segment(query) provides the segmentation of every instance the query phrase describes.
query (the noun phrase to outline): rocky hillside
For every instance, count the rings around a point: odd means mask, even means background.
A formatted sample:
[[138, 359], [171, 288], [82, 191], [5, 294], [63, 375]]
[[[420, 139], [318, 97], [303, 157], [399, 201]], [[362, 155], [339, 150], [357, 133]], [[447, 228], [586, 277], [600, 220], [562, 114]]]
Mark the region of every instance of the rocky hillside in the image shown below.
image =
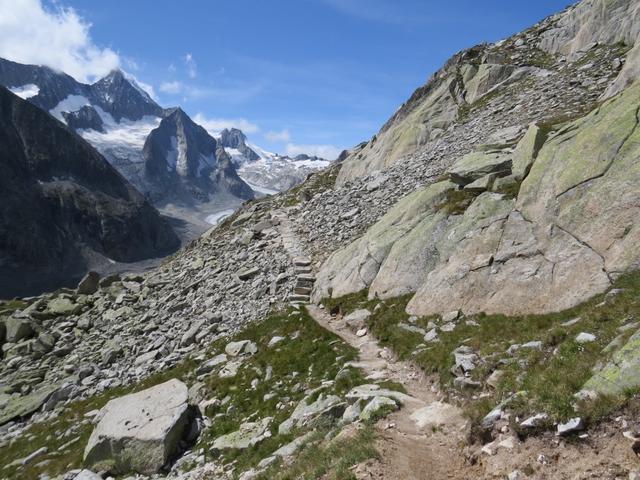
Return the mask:
[[0, 154], [2, 193], [0, 287], [3, 297], [35, 293], [64, 284], [74, 284], [94, 262], [118, 261], [129, 262], [165, 254], [178, 247], [178, 239], [156, 210], [88, 144], [61, 124], [36, 107], [24, 101], [4, 88], [0, 88], [0, 119], [3, 150]]
[[[562, 13], [548, 18], [526, 31], [495, 44], [474, 47], [455, 56], [424, 85], [414, 93], [363, 148], [347, 157], [338, 179], [338, 185], [399, 162], [410, 162], [415, 159], [421, 163], [446, 162], [451, 155], [445, 150], [451, 147], [453, 137], [463, 135], [470, 121], [475, 132], [478, 116], [468, 114], [491, 101], [500, 108], [499, 120], [509, 125], [526, 124], [526, 120], [541, 114], [553, 118], [557, 106], [567, 111], [572, 98], [564, 98], [559, 83], [566, 82], [568, 95], [580, 89], [585, 94], [575, 97], [574, 110], [582, 110], [590, 104], [590, 92], [598, 91], [605, 98], [618, 92], [633, 80], [638, 72], [636, 47], [632, 50], [623, 63], [623, 54], [635, 45], [639, 12], [637, 2], [625, 0], [602, 1], [592, 0], [582, 2]], [[573, 75], [572, 65], [588, 70], [593, 66], [594, 49], [611, 48], [620, 47], [620, 52], [605, 56], [608, 62], [616, 61], [611, 74], [616, 76], [615, 81], [607, 82], [604, 90]], [[527, 106], [527, 102], [535, 99], [544, 107], [537, 112]], [[580, 65], [575, 65], [579, 58], [584, 60]]]
[[102, 278], [90, 274], [76, 288], [1, 304], [0, 445], [4, 453], [0, 472], [10, 478], [101, 478], [112, 475], [191, 479], [390, 478], [481, 479], [639, 479], [640, 426], [638, 422], [640, 290], [638, 168], [640, 87], [634, 76], [640, 3], [634, 0], [586, 0], [498, 44], [477, 46], [455, 56], [395, 114], [374, 139], [349, 151], [344, 158], [287, 192], [254, 200], [150, 273]]

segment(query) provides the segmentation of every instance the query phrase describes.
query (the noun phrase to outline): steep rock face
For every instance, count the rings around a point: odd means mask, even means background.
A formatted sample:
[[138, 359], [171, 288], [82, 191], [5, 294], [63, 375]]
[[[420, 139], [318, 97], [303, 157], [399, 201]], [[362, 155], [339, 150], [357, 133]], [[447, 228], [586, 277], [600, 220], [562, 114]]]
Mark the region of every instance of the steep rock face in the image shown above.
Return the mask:
[[[548, 18], [529, 30], [495, 44], [475, 47], [457, 54], [402, 106], [362, 150], [347, 156], [336, 185], [343, 185], [347, 182], [385, 168], [418, 152], [439, 151], [443, 135], [466, 115], [469, 108], [482, 102], [507, 86], [523, 80], [533, 81], [536, 77], [552, 75], [567, 58], [571, 60], [600, 44], [613, 45], [622, 42], [630, 46], [635, 45], [640, 27], [640, 3], [636, 0], [585, 0], [566, 11]], [[619, 92], [635, 80], [640, 72], [639, 45], [631, 50], [620, 72], [606, 90], [603, 97], [607, 98]]]
[[62, 115], [68, 126], [73, 130], [84, 130], [91, 129], [100, 132], [104, 132], [103, 122], [100, 116], [94, 108], [90, 106], [83, 106], [80, 110], [73, 112], [62, 112]]
[[260, 159], [260, 156], [247, 145], [247, 139], [244, 133], [240, 130], [235, 128], [225, 129], [220, 133], [220, 139], [219, 141], [224, 148], [230, 150], [230, 154], [234, 162], [238, 166], [243, 163], [255, 161]]
[[132, 120], [138, 120], [146, 116], [161, 116], [164, 110], [152, 100], [150, 96], [131, 79], [126, 78], [122, 71], [118, 70], [114, 70], [110, 74], [91, 85], [92, 92], [100, 100], [100, 104], [104, 110], [111, 114], [116, 121], [125, 118]]
[[89, 86], [78, 82], [70, 76], [47, 67], [32, 65], [25, 65], [0, 58], [0, 84], [8, 88], [29, 85], [35, 85], [38, 89], [33, 96], [28, 97], [30, 102], [47, 111], [51, 110], [70, 95], [89, 96], [90, 92]]
[[181, 109], [177, 108], [160, 122], [159, 126], [150, 133], [145, 142], [143, 153], [145, 164], [145, 176], [155, 198], [162, 198], [174, 194], [181, 197], [183, 201], [206, 201], [213, 192], [226, 192], [241, 198], [252, 198], [252, 191], [238, 176], [227, 154], [221, 163], [216, 155], [220, 153], [216, 140], [207, 133], [205, 129], [193, 122]]
[[562, 13], [549, 18], [553, 26], [542, 33], [540, 41], [540, 48], [551, 53], [559, 53], [571, 56], [588, 50], [595, 44], [614, 44], [620, 42], [633, 47], [627, 56], [625, 64], [615, 81], [610, 85], [603, 97], [608, 98], [620, 92], [634, 81], [640, 75], [640, 43], [637, 38], [640, 33], [640, 3], [636, 0], [584, 0], [573, 7]]
[[239, 175], [230, 156], [222, 146], [218, 145], [216, 151], [216, 156], [218, 161], [218, 165], [215, 174], [214, 182], [219, 190], [227, 191], [238, 198], [247, 199], [253, 198], [254, 194], [252, 189], [243, 180]]
[[0, 152], [0, 163], [3, 173], [0, 177], [1, 206], [0, 225], [0, 288], [3, 296], [32, 293], [64, 284], [72, 284], [85, 273], [90, 260], [96, 253], [118, 261], [134, 261], [163, 254], [178, 246], [178, 241], [172, 230], [160, 217], [157, 211], [87, 143], [38, 108], [22, 100], [4, 88], [0, 88], [0, 132], [3, 148]]
[[[634, 185], [640, 180], [640, 171], [635, 161], [640, 153], [640, 134], [638, 128], [640, 86], [639, 82], [581, 119], [549, 129], [541, 136], [539, 127], [533, 125], [515, 148], [503, 144], [499, 154], [512, 161], [507, 173], [503, 162], [494, 162], [481, 149], [472, 155], [485, 161], [469, 162], [469, 156], [461, 158], [450, 170], [450, 177], [457, 180], [462, 167], [477, 172], [486, 182], [479, 182], [472, 176], [455, 190], [448, 181], [433, 184], [403, 199], [360, 239], [332, 255], [322, 267], [314, 293], [315, 300], [330, 295], [335, 297], [370, 287], [370, 295], [385, 298], [416, 291], [406, 310], [415, 315], [441, 314], [457, 307], [468, 313], [484, 312], [514, 314], [538, 313], [566, 309], [606, 289], [615, 277], [628, 270], [640, 268], [640, 197]], [[502, 192], [516, 190], [520, 177], [525, 177], [515, 199]]]

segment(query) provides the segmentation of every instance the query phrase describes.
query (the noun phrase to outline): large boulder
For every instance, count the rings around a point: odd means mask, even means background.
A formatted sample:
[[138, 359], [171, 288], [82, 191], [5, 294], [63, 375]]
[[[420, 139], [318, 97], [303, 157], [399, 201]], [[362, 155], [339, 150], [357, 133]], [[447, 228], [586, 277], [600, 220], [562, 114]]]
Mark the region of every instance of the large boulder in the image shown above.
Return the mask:
[[597, 370], [594, 374], [584, 385], [581, 392], [583, 396], [604, 395], [621, 395], [626, 391], [638, 388], [640, 385], [640, 330], [633, 335], [621, 349], [616, 352], [608, 363], [601, 368]]
[[177, 453], [180, 441], [185, 435], [192, 419], [192, 412], [188, 404], [188, 389], [184, 383], [176, 379], [172, 380], [137, 393], [127, 395], [110, 401], [101, 411], [99, 415], [100, 420], [92, 433], [84, 452], [85, 465], [96, 470], [103, 470], [113, 474], [123, 474], [133, 472], [149, 475], [159, 472]]
[[93, 271], [89, 271], [83, 278], [79, 283], [77, 287], [77, 292], [80, 294], [90, 295], [94, 293], [98, 290], [100, 281], [100, 276], [97, 272]]

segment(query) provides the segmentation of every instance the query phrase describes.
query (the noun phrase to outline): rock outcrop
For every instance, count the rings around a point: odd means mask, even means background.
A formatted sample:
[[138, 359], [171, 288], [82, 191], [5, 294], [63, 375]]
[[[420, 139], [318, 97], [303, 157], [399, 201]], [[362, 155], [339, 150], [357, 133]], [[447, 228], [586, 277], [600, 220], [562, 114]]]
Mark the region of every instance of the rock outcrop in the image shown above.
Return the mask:
[[360, 239], [330, 257], [319, 273], [314, 296], [316, 300], [328, 295], [339, 296], [368, 288], [370, 297], [387, 298], [411, 292], [417, 292], [406, 308], [409, 313], [417, 315], [443, 314], [455, 307], [469, 313], [481, 312], [514, 314], [539, 313], [566, 309], [606, 289], [613, 278], [640, 265], [638, 225], [638, 195], [633, 186], [640, 176], [633, 159], [639, 155], [638, 117], [640, 89], [639, 82], [583, 118], [553, 127], [532, 126], [516, 147], [491, 145], [491, 151], [482, 149], [463, 157], [449, 169], [449, 180], [435, 183], [404, 198]]
[[3, 296], [31, 294], [63, 285], [75, 285], [98, 255], [119, 261], [129, 262], [165, 254], [178, 247], [178, 240], [170, 227], [160, 217], [157, 211], [86, 142], [40, 109], [21, 99], [4, 88], [0, 88], [0, 132], [3, 148], [0, 152], [0, 193], [0, 290]]

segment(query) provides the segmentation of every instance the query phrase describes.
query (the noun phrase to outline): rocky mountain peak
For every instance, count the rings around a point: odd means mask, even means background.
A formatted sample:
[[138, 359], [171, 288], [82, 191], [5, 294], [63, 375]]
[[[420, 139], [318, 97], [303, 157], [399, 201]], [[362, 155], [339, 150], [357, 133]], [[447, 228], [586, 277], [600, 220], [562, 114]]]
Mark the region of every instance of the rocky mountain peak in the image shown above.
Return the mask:
[[93, 92], [101, 102], [101, 106], [118, 121], [123, 118], [134, 120], [138, 120], [147, 115], [159, 116], [163, 114], [163, 110], [150, 96], [144, 89], [139, 86], [135, 80], [119, 69], [115, 69], [106, 76], [90, 86]]
[[231, 149], [232, 153], [231, 157], [236, 165], [241, 165], [247, 162], [252, 162], [261, 159], [259, 155], [247, 145], [247, 137], [240, 129], [234, 128], [229, 129], [227, 128], [221, 131], [219, 140], [222, 146], [227, 149]]
[[[180, 107], [173, 109], [147, 137], [143, 150], [145, 165], [145, 174], [152, 188], [154, 196], [166, 196], [171, 192], [183, 198], [190, 197], [202, 202], [215, 192], [228, 190], [227, 186], [233, 185], [234, 192], [240, 192], [243, 198], [252, 198], [251, 189], [238, 178], [233, 178], [231, 182], [227, 182], [226, 178], [238, 177], [234, 166], [219, 162], [220, 151], [226, 154], [204, 128], [194, 122]], [[236, 183], [241, 184], [241, 188], [237, 188]], [[228, 168], [234, 169], [232, 174]]]
[[236, 128], [227, 129], [227, 128], [222, 130], [220, 134], [220, 140], [223, 146], [230, 148], [238, 148], [246, 146], [246, 142], [247, 138], [245, 134], [240, 130]]

